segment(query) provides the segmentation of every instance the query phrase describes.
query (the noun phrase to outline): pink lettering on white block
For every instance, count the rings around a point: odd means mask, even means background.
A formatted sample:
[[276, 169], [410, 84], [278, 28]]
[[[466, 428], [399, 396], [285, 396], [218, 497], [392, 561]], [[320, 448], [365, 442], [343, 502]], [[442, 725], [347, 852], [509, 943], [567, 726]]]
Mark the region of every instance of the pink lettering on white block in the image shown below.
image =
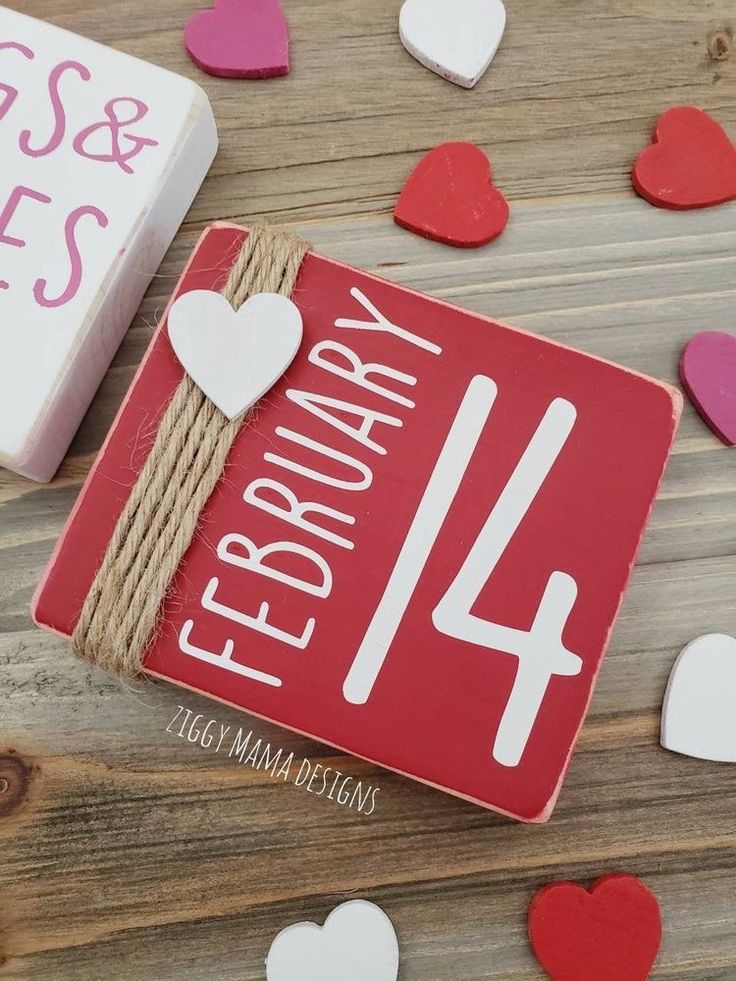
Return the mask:
[[47, 279], [39, 278], [35, 283], [33, 292], [36, 301], [40, 306], [50, 308], [62, 306], [71, 301], [76, 295], [81, 285], [83, 274], [83, 266], [82, 259], [76, 239], [76, 229], [81, 219], [88, 215], [95, 218], [100, 228], [106, 228], [109, 222], [107, 216], [97, 208], [90, 206], [84, 206], [77, 209], [69, 215], [65, 224], [64, 233], [65, 241], [71, 268], [69, 279], [65, 288], [58, 296], [51, 298], [46, 295]]
[[[73, 144], [75, 152], [81, 156], [97, 161], [116, 164], [126, 173], [133, 174], [135, 170], [127, 163], [146, 148], [158, 146], [158, 141], [147, 137], [125, 133], [123, 129], [140, 121], [148, 114], [148, 106], [140, 100], [132, 98], [118, 98], [109, 101], [105, 106], [106, 121], [98, 122], [82, 130], [76, 137]], [[86, 145], [97, 132], [108, 129], [110, 144], [109, 153], [94, 152], [86, 149]], [[130, 103], [134, 108], [129, 118], [118, 118], [116, 106], [121, 103]], [[130, 145], [126, 151], [121, 144], [121, 140]]]
[[[4, 98], [0, 105], [0, 121], [7, 115], [18, 97], [18, 90], [12, 86], [5, 83], [0, 83], [0, 93], [4, 93]], [[14, 42], [0, 42], [0, 51], [7, 50], [13, 50], [20, 53], [24, 57], [29, 60], [33, 60], [35, 56], [34, 52], [25, 45]]]
[[27, 244], [26, 240], [7, 233], [8, 227], [23, 199], [28, 198], [44, 204], [51, 204], [51, 198], [47, 195], [28, 187], [19, 184], [11, 193], [0, 215], [0, 243], [23, 249]]
[[51, 153], [61, 145], [66, 132], [66, 114], [59, 90], [61, 78], [66, 72], [75, 71], [84, 82], [89, 82], [91, 78], [90, 70], [83, 65], [74, 61], [65, 61], [54, 67], [50, 74], [48, 81], [48, 93], [54, 120], [52, 133], [45, 145], [35, 148], [30, 145], [32, 134], [30, 130], [26, 129], [21, 132], [19, 139], [19, 145], [22, 152], [26, 155], [32, 157], [42, 157]]

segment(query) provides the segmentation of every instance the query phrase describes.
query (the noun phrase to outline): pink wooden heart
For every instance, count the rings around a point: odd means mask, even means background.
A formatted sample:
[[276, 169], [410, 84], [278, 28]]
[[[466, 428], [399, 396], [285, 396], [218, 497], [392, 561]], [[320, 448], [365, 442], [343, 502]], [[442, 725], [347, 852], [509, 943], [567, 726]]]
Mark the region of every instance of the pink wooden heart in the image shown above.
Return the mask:
[[194, 62], [205, 72], [219, 77], [260, 78], [284, 75], [289, 72], [289, 47], [287, 25], [278, 0], [215, 0], [214, 9], [201, 12], [193, 16], [186, 25], [184, 38], [187, 51]]
[[727, 445], [736, 445], [736, 337], [724, 332], [709, 331], [698, 334], [687, 344], [681, 356], [680, 367], [681, 380], [693, 404], [706, 422]]

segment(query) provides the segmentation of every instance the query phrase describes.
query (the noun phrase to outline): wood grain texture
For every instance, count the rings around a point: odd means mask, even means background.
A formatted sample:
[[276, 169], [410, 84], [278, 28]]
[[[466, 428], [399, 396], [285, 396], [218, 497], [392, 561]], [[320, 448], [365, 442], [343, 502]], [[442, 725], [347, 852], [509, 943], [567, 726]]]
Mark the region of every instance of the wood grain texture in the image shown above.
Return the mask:
[[[673, 0], [508, 1], [509, 32], [488, 74], [473, 92], [460, 91], [418, 66], [401, 48], [396, 27], [399, 0], [283, 0], [293, 35], [293, 71], [287, 78], [255, 83], [223, 82], [200, 75], [182, 51], [181, 29], [197, 0], [10, 0], [11, 5], [198, 78], [212, 98], [223, 140], [220, 158], [160, 271], [56, 480], [42, 488], [0, 470], [0, 978], [32, 981], [263, 981], [265, 953], [278, 930], [299, 918], [321, 919], [343, 898], [358, 896], [381, 903], [397, 925], [403, 954], [400, 981], [537, 981], [543, 977], [524, 936], [526, 907], [536, 888], [558, 877], [587, 881], [612, 869], [640, 874], [661, 899], [665, 942], [653, 978], [674, 981], [733, 981], [736, 976], [736, 769], [677, 757], [658, 748], [659, 709], [674, 656], [688, 640], [710, 630], [736, 633], [736, 464], [689, 406], [560, 804], [549, 826], [526, 828], [175, 688], [145, 684], [129, 691], [72, 659], [63, 640], [35, 631], [27, 615], [31, 593], [182, 266], [205, 221], [269, 217], [288, 222], [329, 256], [674, 382], [679, 351], [691, 334], [704, 329], [736, 330], [736, 206], [682, 215], [654, 210], [632, 196], [627, 173], [661, 109], [678, 102], [699, 103], [736, 135], [736, 57], [714, 62], [705, 48], [711, 30], [729, 26], [730, 3], [681, 4]], [[392, 225], [389, 214], [399, 187], [421, 153], [442, 139], [473, 139], [491, 151], [496, 179], [512, 203], [512, 222], [497, 243], [462, 254], [409, 235]], [[380, 786], [377, 811], [368, 818], [165, 731], [180, 704], [233, 727], [251, 728], [273, 744]]]

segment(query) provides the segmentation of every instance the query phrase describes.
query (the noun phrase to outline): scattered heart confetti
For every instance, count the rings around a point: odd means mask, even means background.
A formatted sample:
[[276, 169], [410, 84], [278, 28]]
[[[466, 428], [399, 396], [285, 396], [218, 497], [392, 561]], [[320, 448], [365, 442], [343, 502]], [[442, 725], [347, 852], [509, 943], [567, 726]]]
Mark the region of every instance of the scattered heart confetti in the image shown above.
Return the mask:
[[704, 208], [736, 199], [736, 148], [720, 125], [707, 113], [695, 107], [675, 107], [664, 113], [657, 122], [654, 133], [654, 142], [641, 153], [634, 166], [632, 176], [634, 187], [638, 194], [653, 205], [678, 210]]
[[685, 346], [680, 361], [680, 377], [688, 395], [702, 417], [724, 443], [731, 446], [736, 445], [736, 337], [724, 332], [709, 331], [698, 334]]
[[405, 0], [400, 13], [400, 35], [403, 45], [412, 56], [427, 68], [456, 84], [471, 89], [484, 74], [496, 53], [504, 33], [506, 22], [506, 12], [502, 0]]
[[260, 78], [285, 75], [289, 70], [289, 46], [287, 25], [278, 0], [215, 0], [214, 8], [194, 15], [187, 23], [184, 38], [187, 51], [194, 62], [204, 71], [214, 76], [241, 78]]
[[399, 967], [399, 950], [395, 930], [389, 918], [377, 905], [357, 899], [337, 907], [328, 917], [323, 927], [311, 922], [298, 923], [283, 930], [273, 942], [266, 961], [267, 981], [396, 981]]
[[402, 227], [433, 240], [459, 247], [476, 247], [486, 244], [499, 236], [506, 226], [509, 218], [509, 206], [503, 195], [492, 183], [491, 163], [481, 149], [471, 143], [461, 142], [449, 142], [436, 147], [423, 158], [410, 176], [398, 200], [394, 214], [395, 221]]
[[700, 637], [688, 644], [679, 655], [672, 672], [665, 697], [662, 719], [661, 743], [664, 748], [683, 755], [718, 762], [736, 762], [736, 638], [723, 634], [708, 634]]
[[532, 901], [529, 912], [529, 937], [536, 956], [553, 981], [646, 981], [657, 957], [662, 938], [661, 917], [657, 899], [635, 875], [607, 875], [596, 881], [589, 891], [572, 882], [553, 883], [536, 894]]
[[222, 294], [205, 290], [196, 290], [184, 294], [173, 304], [168, 316], [168, 334], [176, 355], [191, 378], [229, 419], [237, 418], [267, 392], [283, 374], [297, 353], [302, 339], [302, 319], [298, 309], [292, 301], [278, 294], [264, 293], [253, 296], [236, 312]]

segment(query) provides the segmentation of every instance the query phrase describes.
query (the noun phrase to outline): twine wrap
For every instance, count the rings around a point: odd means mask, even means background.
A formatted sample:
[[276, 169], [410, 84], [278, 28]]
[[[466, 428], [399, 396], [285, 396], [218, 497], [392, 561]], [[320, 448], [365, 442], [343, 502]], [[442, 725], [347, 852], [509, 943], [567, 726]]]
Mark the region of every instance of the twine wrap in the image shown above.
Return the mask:
[[[117, 523], [102, 562], [86, 598], [71, 642], [79, 658], [126, 679], [141, 676], [143, 659], [157, 629], [161, 608], [172, 580], [194, 536], [201, 512], [221, 477], [229, 451], [242, 425], [252, 417], [252, 410], [236, 421], [229, 420], [185, 373], [161, 419], [156, 439]], [[290, 297], [309, 244], [265, 225], [252, 230], [231, 270], [223, 294], [236, 311], [255, 293], [273, 292]]]

